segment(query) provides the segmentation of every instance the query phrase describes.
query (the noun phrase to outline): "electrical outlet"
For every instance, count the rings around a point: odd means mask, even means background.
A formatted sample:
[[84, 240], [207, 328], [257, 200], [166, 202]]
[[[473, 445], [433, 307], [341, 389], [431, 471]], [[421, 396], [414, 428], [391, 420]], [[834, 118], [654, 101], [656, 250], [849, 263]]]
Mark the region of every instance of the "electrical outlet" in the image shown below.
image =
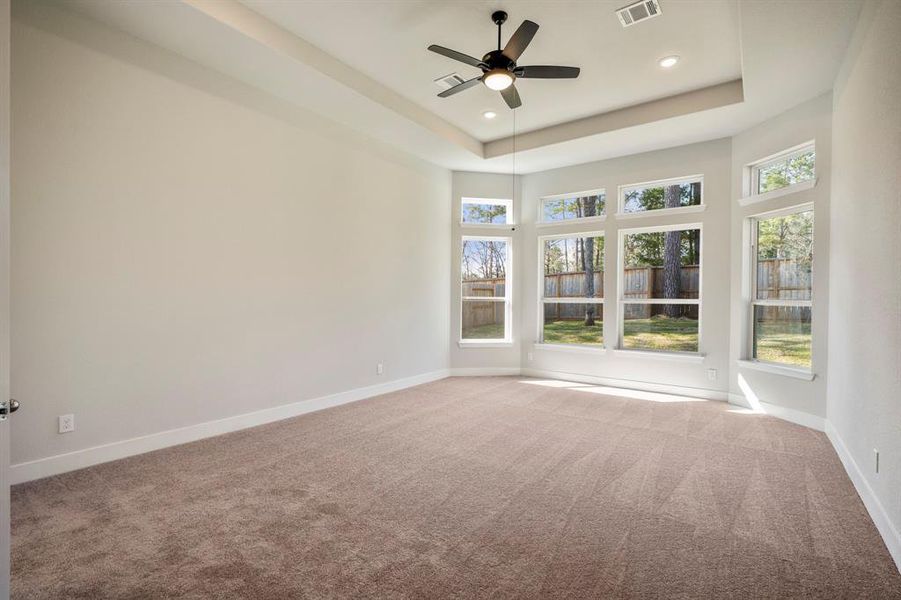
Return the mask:
[[880, 458], [878, 449], [874, 449], [874, 461], [875, 473], [877, 474], [879, 473], [880, 463]]
[[710, 369], [707, 369], [707, 376], [708, 380], [712, 381], [716, 381], [717, 379], [717, 370], [712, 368], [708, 368]]
[[382, 375], [384, 372], [384, 367], [383, 363], [379, 363], [377, 364], [377, 368], [376, 370], [378, 375]]
[[73, 432], [75, 429], [74, 414], [68, 414], [66, 415], [60, 415], [58, 418], [58, 431], [60, 434], [64, 433]]
[[527, 352], [527, 359], [530, 363], [533, 359], [533, 355], [530, 351], [528, 354]]

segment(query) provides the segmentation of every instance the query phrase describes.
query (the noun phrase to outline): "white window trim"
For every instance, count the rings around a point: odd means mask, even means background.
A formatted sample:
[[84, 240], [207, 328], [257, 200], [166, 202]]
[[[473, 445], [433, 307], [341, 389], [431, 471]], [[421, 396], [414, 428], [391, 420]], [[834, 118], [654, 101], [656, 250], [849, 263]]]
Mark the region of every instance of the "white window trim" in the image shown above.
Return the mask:
[[[545, 196], [539, 197], [538, 208], [538, 213], [536, 221], [536, 226], [543, 227], [566, 224], [572, 224], [576, 223], [583, 224], [603, 222], [606, 218], [607, 210], [607, 197], [605, 188], [597, 188], [588, 190], [559, 194]], [[567, 219], [556, 221], [546, 221], [543, 219], [545, 202], [551, 200], [578, 198], [600, 194], [604, 194], [604, 214], [595, 216], [572, 219]]]
[[[513, 199], [507, 199], [467, 197], [466, 197], [461, 197], [460, 210], [458, 217], [460, 226], [466, 228], [495, 230], [500, 229], [509, 229], [510, 226], [515, 224], [513, 217]], [[477, 204], [500, 205], [506, 208], [505, 215], [506, 223], [476, 223], [463, 221], [463, 206], [467, 204]]]
[[781, 197], [801, 192], [812, 189], [816, 186], [818, 180], [815, 176], [813, 179], [761, 194], [754, 194], [744, 197], [738, 199], [738, 203], [742, 206], [747, 206], [775, 199]]
[[612, 351], [615, 356], [644, 358], [676, 361], [700, 364], [704, 362], [707, 354], [699, 352], [682, 352], [660, 351], [645, 349], [635, 349], [615, 348]]
[[[460, 321], [460, 327], [458, 333], [458, 344], [461, 348], [474, 347], [507, 347], [513, 345], [513, 237], [502, 235], [465, 235], [461, 236], [460, 253], [460, 266], [457, 279], [460, 291], [459, 315]], [[505, 282], [505, 294], [504, 298], [494, 297], [466, 296], [462, 295], [463, 246], [464, 241], [502, 241], [506, 243]], [[505, 320], [504, 327], [505, 334], [504, 338], [475, 339], [463, 339], [463, 309], [464, 301], [474, 301], [505, 302], [504, 316]]]
[[[706, 354], [701, 351], [703, 339], [703, 296], [704, 254], [703, 247], [704, 234], [702, 223], [680, 223], [674, 224], [645, 227], [619, 229], [617, 244], [617, 274], [618, 338], [614, 351], [614, 355], [629, 355], [654, 358], [683, 358], [697, 362], [702, 362]], [[700, 237], [699, 241], [701, 249], [699, 265], [698, 286], [698, 299], [625, 299], [623, 282], [625, 263], [624, 242], [627, 234], [645, 233], [688, 230], [698, 228]], [[634, 349], [623, 347], [625, 312], [624, 308], [626, 304], [698, 304], [698, 352], [688, 352], [657, 350], [640, 348]]]
[[[816, 147], [815, 140], [810, 140], [747, 164], [745, 168], [747, 177], [747, 184], [744, 188], [745, 198], [763, 197], [776, 192], [807, 183], [803, 182], [761, 194], [757, 191], [759, 188], [759, 173], [761, 169], [768, 167], [780, 162], [786, 161], [811, 151], [816, 152]], [[813, 179], [808, 181], [815, 181], [817, 177], [816, 164], [815, 160]], [[770, 198], [775, 197], [779, 196], [770, 196]], [[813, 187], [812, 183], [809, 187]]]
[[[745, 358], [738, 361], [739, 366], [811, 381], [814, 377], [813, 351], [813, 333], [811, 330], [811, 366], [808, 368], [760, 360], [754, 357], [754, 332], [755, 306], [809, 307], [812, 311], [813, 301], [813, 292], [811, 288], [811, 300], [799, 300], [757, 299], [757, 243], [758, 221], [763, 220], [782, 217], [803, 212], [814, 211], [814, 203], [805, 203], [785, 208], [761, 213], [748, 217], [750, 228], [750, 236], [748, 248], [748, 260], [749, 296], [747, 300], [748, 314], [748, 334], [745, 343]], [[814, 213], [814, 225], [817, 217]]]
[[790, 367], [776, 363], [771, 363], [754, 360], [741, 359], [736, 361], [737, 365], [741, 368], [750, 369], [790, 377], [807, 381], [811, 381], [815, 378], [815, 374], [810, 370], [799, 368]]
[[[617, 211], [615, 215], [617, 219], [646, 217], [652, 215], [680, 214], [703, 211], [706, 207], [705, 200], [705, 184], [703, 174], [692, 175], [619, 185], [617, 193]], [[701, 186], [701, 195], [700, 204], [681, 207], [632, 212], [626, 212], [625, 207], [625, 196], [627, 192], [635, 188], [662, 187], [678, 184], [700, 182]]]
[[532, 345], [535, 350], [546, 351], [580, 353], [585, 354], [602, 355], [607, 353], [608, 349], [604, 346], [583, 346], [571, 344], [551, 344], [538, 342]]
[[702, 204], [682, 207], [658, 209], [649, 211], [644, 211], [629, 213], [617, 213], [614, 217], [618, 220], [622, 220], [648, 218], [650, 216], [663, 216], [675, 214], [696, 213], [706, 211], [707, 205]]
[[536, 228], [547, 228], [564, 226], [569, 225], [571, 226], [576, 225], [583, 227], [587, 225], [591, 225], [604, 223], [606, 220], [606, 215], [601, 216], [587, 217], [578, 219], [574, 219], [555, 221], [544, 221], [536, 222]]
[[[607, 336], [603, 333], [603, 341], [601, 346], [584, 346], [569, 344], [556, 344], [544, 342], [543, 338], [544, 314], [544, 304], [599, 304], [604, 305], [604, 298], [586, 298], [580, 297], [568, 298], [564, 297], [550, 298], [545, 298], [544, 293], [545, 278], [544, 265], [545, 242], [550, 240], [583, 237], [600, 237], [605, 239], [603, 267], [606, 262], [607, 252], [606, 239], [604, 231], [595, 230], [587, 231], [582, 230], [575, 232], [561, 233], [538, 236], [538, 284], [537, 341], [535, 346], [540, 349], [560, 349], [596, 353], [604, 352], [607, 347]], [[606, 274], [606, 269], [602, 267], [602, 272]], [[605, 317], [602, 312], [602, 324]], [[582, 219], [575, 222], [583, 222]]]

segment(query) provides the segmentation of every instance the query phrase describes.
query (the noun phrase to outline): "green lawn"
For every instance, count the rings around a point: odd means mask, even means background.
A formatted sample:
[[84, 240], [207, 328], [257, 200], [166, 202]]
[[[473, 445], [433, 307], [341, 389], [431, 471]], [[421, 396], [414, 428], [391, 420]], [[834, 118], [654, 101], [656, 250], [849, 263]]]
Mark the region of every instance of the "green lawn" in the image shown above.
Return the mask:
[[464, 329], [462, 339], [504, 339], [504, 327], [503, 323], [497, 323], [495, 324], [490, 324]]
[[698, 352], [698, 321], [686, 318], [669, 318], [662, 315], [657, 315], [647, 319], [630, 319], [625, 321], [623, 336], [623, 348], [638, 349], [678, 352]]
[[601, 346], [603, 342], [603, 325], [600, 320], [596, 320], [596, 324], [592, 326], [586, 326], [583, 319], [546, 321], [544, 325], [544, 343], [555, 344], [573, 344], [591, 346]]
[[810, 323], [764, 321], [756, 323], [756, 358], [761, 361], [786, 364], [805, 367], [811, 367], [811, 344]]
[[[680, 318], [669, 318], [659, 315], [648, 319], [632, 319], [626, 321], [623, 342], [624, 348], [684, 352], [698, 352], [698, 322], [692, 319]], [[757, 323], [757, 358], [762, 361], [810, 367], [810, 324], [774, 322]], [[603, 322], [597, 321], [595, 326], [585, 326], [582, 319], [547, 321], [544, 326], [544, 343], [601, 346], [603, 342]], [[464, 333], [464, 339], [502, 339], [504, 335], [503, 324], [491, 324], [468, 329]]]

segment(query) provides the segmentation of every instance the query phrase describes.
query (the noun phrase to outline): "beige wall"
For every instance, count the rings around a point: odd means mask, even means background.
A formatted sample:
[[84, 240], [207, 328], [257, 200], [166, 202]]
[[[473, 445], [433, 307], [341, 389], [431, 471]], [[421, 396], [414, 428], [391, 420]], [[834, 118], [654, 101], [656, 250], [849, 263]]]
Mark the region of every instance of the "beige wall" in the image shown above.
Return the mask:
[[[901, 3], [893, 0], [867, 3], [835, 88], [833, 122], [834, 169], [830, 249], [831, 264], [829, 373], [827, 413], [832, 435], [841, 441], [876, 500], [867, 504], [897, 561], [901, 565], [901, 354], [901, 109]], [[876, 474], [874, 448], [880, 452], [880, 470]]]
[[[283, 119], [251, 106], [255, 95], [238, 84], [156, 48], [77, 19], [44, 15], [36, 23], [24, 16], [13, 24], [12, 392], [24, 405], [13, 423], [12, 462], [17, 463], [448, 368], [451, 173], [405, 157], [306, 114]], [[76, 432], [57, 434], [57, 415], [75, 413]], [[385, 363], [385, 375], [376, 375], [376, 363]], [[203, 90], [184, 82], [203, 82]]]

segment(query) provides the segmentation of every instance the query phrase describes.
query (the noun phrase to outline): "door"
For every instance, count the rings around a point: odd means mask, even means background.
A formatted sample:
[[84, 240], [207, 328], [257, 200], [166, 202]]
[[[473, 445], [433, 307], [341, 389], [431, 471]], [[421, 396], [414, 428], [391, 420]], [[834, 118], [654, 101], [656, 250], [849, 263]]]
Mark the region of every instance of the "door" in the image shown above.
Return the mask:
[[[0, 0], [0, 401], [9, 400], [9, 315], [10, 197], [10, 121], [9, 116], [10, 92], [10, 0]], [[10, 587], [10, 537], [9, 448], [9, 419], [2, 419], [0, 423], [0, 600], [8, 599]]]

